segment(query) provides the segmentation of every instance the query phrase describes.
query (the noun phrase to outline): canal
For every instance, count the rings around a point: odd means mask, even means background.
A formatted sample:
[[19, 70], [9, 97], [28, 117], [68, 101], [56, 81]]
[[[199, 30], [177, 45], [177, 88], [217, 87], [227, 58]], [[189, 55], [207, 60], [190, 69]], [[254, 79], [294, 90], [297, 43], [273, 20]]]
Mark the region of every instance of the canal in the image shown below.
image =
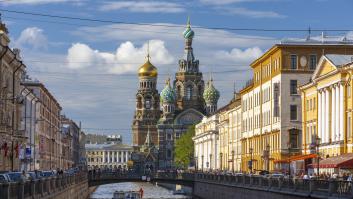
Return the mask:
[[109, 184], [98, 186], [96, 190], [91, 194], [90, 198], [93, 199], [110, 199], [113, 197], [113, 193], [116, 191], [136, 191], [140, 189], [142, 187], [143, 191], [144, 189], [144, 194], [143, 199], [180, 199], [191, 198], [190, 196], [178, 195], [173, 195], [173, 191], [169, 190], [157, 185], [151, 184], [153, 183], [135, 182], [126, 182], [122, 183], [119, 183]]

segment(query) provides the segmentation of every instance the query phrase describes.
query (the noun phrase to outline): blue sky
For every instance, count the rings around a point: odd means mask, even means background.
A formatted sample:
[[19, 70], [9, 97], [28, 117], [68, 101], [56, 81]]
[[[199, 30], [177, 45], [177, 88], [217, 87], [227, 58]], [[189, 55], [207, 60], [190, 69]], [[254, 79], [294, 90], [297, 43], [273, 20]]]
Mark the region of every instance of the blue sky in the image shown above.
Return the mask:
[[[139, 23], [162, 24], [174, 27], [144, 26], [129, 24], [117, 24], [58, 19], [26, 15], [2, 11], [2, 19], [6, 22], [10, 32], [11, 46], [20, 48], [30, 76], [44, 82], [62, 105], [64, 114], [82, 124], [86, 131], [109, 134], [114, 133], [122, 134], [127, 143], [131, 143], [131, 134], [130, 127], [135, 105], [135, 95], [137, 87], [137, 69], [144, 61], [148, 40], [150, 42], [152, 61], [159, 71], [158, 86], [160, 91], [169, 73], [173, 77], [178, 67], [177, 63], [183, 54], [183, 38], [181, 33], [189, 15], [195, 32], [194, 51], [196, 58], [200, 60], [201, 69], [206, 81], [209, 77], [209, 73], [213, 72], [216, 87], [222, 92], [219, 107], [225, 105], [231, 98], [234, 87], [239, 90], [246, 80], [251, 77], [250, 63], [275, 43], [284, 38], [305, 38], [309, 33], [292, 31], [282, 32], [234, 31], [207, 29], [211, 27], [282, 29], [308, 29], [309, 25], [313, 29], [336, 29], [353, 30], [353, 1], [333, 0], [223, 0], [160, 1], [58, 0], [0, 0], [0, 8], [7, 10], [39, 13], [73, 17]], [[352, 32], [327, 32], [326, 35], [344, 35], [353, 36]], [[320, 35], [318, 31], [311, 35]]]

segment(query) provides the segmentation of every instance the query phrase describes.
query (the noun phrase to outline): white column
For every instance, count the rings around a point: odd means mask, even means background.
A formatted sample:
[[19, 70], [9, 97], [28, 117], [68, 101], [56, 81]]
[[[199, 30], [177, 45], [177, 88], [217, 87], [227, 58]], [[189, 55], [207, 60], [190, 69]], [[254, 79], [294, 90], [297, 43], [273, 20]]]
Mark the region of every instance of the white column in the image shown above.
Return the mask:
[[340, 118], [339, 122], [340, 124], [339, 139], [342, 140], [343, 140], [343, 136], [345, 132], [343, 132], [344, 130], [344, 92], [343, 88], [344, 90], [344, 85], [340, 84], [339, 83], [340, 93], [340, 99], [339, 97], [340, 103], [340, 107], [339, 112]]
[[320, 90], [318, 92], [318, 106], [317, 104], [318, 112], [318, 119], [317, 130], [317, 134], [320, 138], [321, 137], [322, 129], [322, 123], [323, 125], [322, 118], [323, 120], [322, 115], [322, 94]]
[[330, 91], [328, 87], [326, 90], [326, 102], [325, 100], [326, 106], [326, 122], [325, 137], [324, 139], [326, 143], [329, 141], [330, 125]]
[[339, 111], [340, 103], [340, 92], [339, 85], [336, 85], [336, 96], [335, 100], [336, 98], [335, 111], [335, 119], [336, 117], [335, 124], [335, 140], [338, 141], [341, 139], [338, 137], [340, 133], [339, 126], [340, 125], [339, 122], [341, 118], [340, 117]]
[[331, 134], [331, 138], [332, 142], [335, 142], [336, 140], [336, 135], [335, 137], [336, 131], [336, 88], [333, 84], [332, 89], [332, 112], [331, 116], [332, 116], [331, 122], [332, 122]]
[[127, 162], [129, 158], [128, 159], [129, 154], [127, 150], [126, 153], [126, 162]]
[[107, 163], [110, 163], [110, 151], [107, 151], [108, 155], [108, 159]]
[[326, 96], [325, 98], [326, 94], [326, 92], [323, 88], [322, 97], [322, 131], [320, 136], [322, 137], [319, 137], [323, 140], [321, 141], [324, 142], [325, 133], [326, 123]]

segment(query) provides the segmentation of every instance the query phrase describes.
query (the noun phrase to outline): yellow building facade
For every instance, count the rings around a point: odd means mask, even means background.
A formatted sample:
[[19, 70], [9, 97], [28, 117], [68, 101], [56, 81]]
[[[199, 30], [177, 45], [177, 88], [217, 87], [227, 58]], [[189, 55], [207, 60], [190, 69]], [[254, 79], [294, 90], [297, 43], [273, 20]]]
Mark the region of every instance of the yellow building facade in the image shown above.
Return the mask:
[[299, 85], [307, 84], [315, 70], [319, 58], [325, 53], [344, 54], [353, 52], [353, 42], [345, 41], [328, 42], [324, 36], [321, 41], [310, 39], [298, 41], [285, 41], [275, 45], [250, 65], [253, 71], [253, 77], [244, 88], [240, 90], [242, 120], [241, 125], [242, 133], [241, 140], [242, 156], [241, 170], [246, 172], [263, 170], [278, 171], [286, 171], [288, 168], [288, 157], [296, 156], [301, 154], [302, 140], [302, 116], [301, 112], [302, 108], [301, 96], [297, 89]]
[[353, 55], [347, 55], [327, 54], [321, 57], [318, 66], [313, 75], [310, 82], [300, 87], [302, 102], [303, 132], [302, 143], [303, 153], [308, 154], [313, 153], [317, 138], [320, 138], [319, 152], [322, 158], [326, 158], [341, 155], [345, 153], [353, 153], [353, 147], [352, 127], [353, 119], [352, 115], [353, 105], [353, 100], [352, 96], [353, 90], [353, 81], [352, 77], [353, 69], [352, 59]]

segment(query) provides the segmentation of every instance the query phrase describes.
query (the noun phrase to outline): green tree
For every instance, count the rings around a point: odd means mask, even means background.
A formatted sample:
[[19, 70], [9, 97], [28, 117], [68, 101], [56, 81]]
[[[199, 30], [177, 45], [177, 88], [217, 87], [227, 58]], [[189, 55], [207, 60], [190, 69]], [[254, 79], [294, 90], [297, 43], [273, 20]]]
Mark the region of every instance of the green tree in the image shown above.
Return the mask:
[[193, 125], [188, 128], [187, 132], [182, 135], [175, 143], [174, 158], [174, 162], [176, 166], [183, 168], [187, 168], [188, 166], [192, 160], [194, 155], [194, 144], [192, 138], [195, 134], [195, 126]]

